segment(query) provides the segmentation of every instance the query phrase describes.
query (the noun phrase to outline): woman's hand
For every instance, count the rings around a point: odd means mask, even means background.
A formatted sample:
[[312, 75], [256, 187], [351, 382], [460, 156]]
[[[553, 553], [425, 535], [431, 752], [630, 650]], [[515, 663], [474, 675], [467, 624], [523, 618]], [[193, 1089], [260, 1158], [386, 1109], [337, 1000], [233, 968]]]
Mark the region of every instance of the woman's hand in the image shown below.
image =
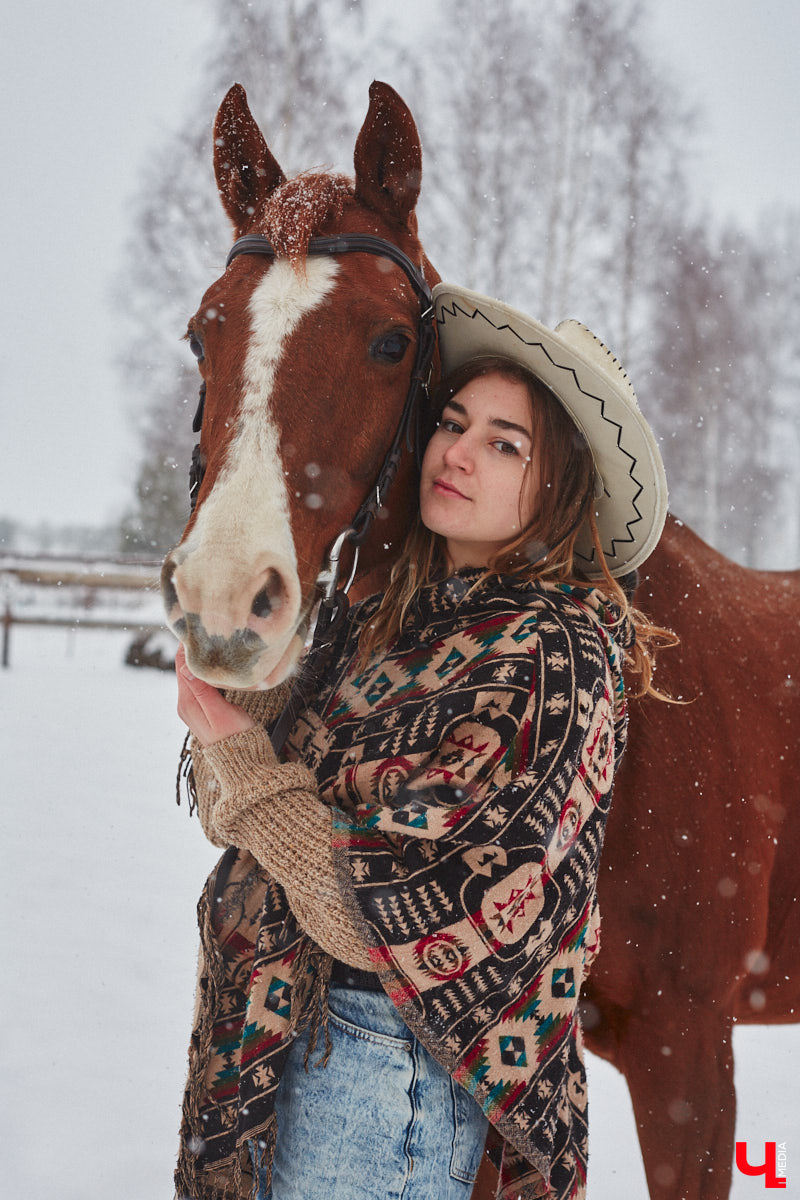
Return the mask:
[[217, 689], [194, 676], [189, 670], [186, 664], [184, 648], [182, 644], [177, 651], [175, 663], [178, 686], [178, 701], [177, 710], [180, 717], [203, 746], [210, 745], [232, 735], [255, 727], [256, 722], [241, 708], [227, 701]]

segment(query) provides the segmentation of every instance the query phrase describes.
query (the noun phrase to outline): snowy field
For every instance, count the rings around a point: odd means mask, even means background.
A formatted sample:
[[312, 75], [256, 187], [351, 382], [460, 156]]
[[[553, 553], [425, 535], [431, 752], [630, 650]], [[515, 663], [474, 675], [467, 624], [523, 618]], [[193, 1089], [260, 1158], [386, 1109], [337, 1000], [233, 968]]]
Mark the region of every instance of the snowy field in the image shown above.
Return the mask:
[[[3, 750], [0, 771], [3, 802], [3, 922], [2, 1117], [5, 1196], [37, 1200], [169, 1200], [194, 984], [196, 899], [218, 852], [203, 839], [199, 824], [174, 804], [174, 776], [182, 733], [175, 711], [172, 677], [123, 667], [124, 634], [15, 628], [10, 669], [0, 673]], [[788, 1186], [782, 1196], [800, 1196], [800, 1026], [735, 1031], [738, 1098], [737, 1138], [750, 1142], [753, 1163], [769, 1140], [788, 1143]], [[589, 1060], [592, 1127], [589, 1200], [647, 1200], [628, 1096], [621, 1077], [605, 1063]], [[737, 1200], [764, 1196], [764, 1180], [737, 1177], [731, 1195]]]

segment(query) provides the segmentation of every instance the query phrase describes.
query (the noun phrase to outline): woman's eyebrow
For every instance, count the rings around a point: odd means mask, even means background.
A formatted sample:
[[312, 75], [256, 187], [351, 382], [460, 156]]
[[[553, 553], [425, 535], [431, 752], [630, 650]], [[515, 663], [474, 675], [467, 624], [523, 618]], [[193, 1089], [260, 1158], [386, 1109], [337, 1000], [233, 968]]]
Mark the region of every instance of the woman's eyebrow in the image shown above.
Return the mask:
[[[510, 430], [518, 431], [523, 434], [532, 442], [532, 434], [524, 427], [515, 423], [499, 417], [489, 418], [489, 425], [499, 428], [505, 431]], [[445, 402], [444, 408], [450, 408], [462, 415], [468, 416], [467, 409], [460, 403], [451, 399]]]
[[517, 424], [506, 420], [502, 418], [491, 418], [488, 423], [493, 426], [498, 427], [504, 430], [512, 430], [520, 432], [527, 437], [529, 441], [532, 441], [532, 435], [526, 428]]

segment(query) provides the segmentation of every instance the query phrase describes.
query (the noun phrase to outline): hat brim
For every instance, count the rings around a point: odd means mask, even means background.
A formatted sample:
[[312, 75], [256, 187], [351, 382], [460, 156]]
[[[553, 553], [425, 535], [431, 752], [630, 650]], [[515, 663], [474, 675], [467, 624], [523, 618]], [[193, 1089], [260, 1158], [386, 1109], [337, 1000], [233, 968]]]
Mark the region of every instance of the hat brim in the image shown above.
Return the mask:
[[[621, 577], [644, 563], [661, 536], [667, 512], [667, 486], [663, 463], [654, 435], [640, 411], [630, 382], [616, 359], [588, 329], [574, 321], [564, 322], [554, 331], [497, 300], [442, 282], [433, 289], [442, 369], [446, 375], [472, 358], [489, 355], [512, 359], [529, 369], [559, 400], [588, 441], [602, 489], [595, 502], [595, 515], [602, 548], [611, 574]], [[580, 533], [575, 548], [576, 564], [589, 579], [603, 576], [587, 525]]]

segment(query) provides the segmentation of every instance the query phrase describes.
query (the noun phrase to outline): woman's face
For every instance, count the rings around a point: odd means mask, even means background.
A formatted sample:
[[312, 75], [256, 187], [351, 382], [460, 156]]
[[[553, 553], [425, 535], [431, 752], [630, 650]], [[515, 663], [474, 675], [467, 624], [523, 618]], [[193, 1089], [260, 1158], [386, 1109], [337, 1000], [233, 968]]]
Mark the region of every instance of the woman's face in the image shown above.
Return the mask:
[[430, 440], [423, 458], [420, 487], [420, 514], [425, 527], [445, 538], [447, 551], [455, 569], [468, 566], [485, 567], [494, 553], [518, 534], [531, 518], [538, 491], [537, 464], [533, 451], [529, 393], [524, 383], [491, 372], [470, 382], [446, 403], [439, 425]]

